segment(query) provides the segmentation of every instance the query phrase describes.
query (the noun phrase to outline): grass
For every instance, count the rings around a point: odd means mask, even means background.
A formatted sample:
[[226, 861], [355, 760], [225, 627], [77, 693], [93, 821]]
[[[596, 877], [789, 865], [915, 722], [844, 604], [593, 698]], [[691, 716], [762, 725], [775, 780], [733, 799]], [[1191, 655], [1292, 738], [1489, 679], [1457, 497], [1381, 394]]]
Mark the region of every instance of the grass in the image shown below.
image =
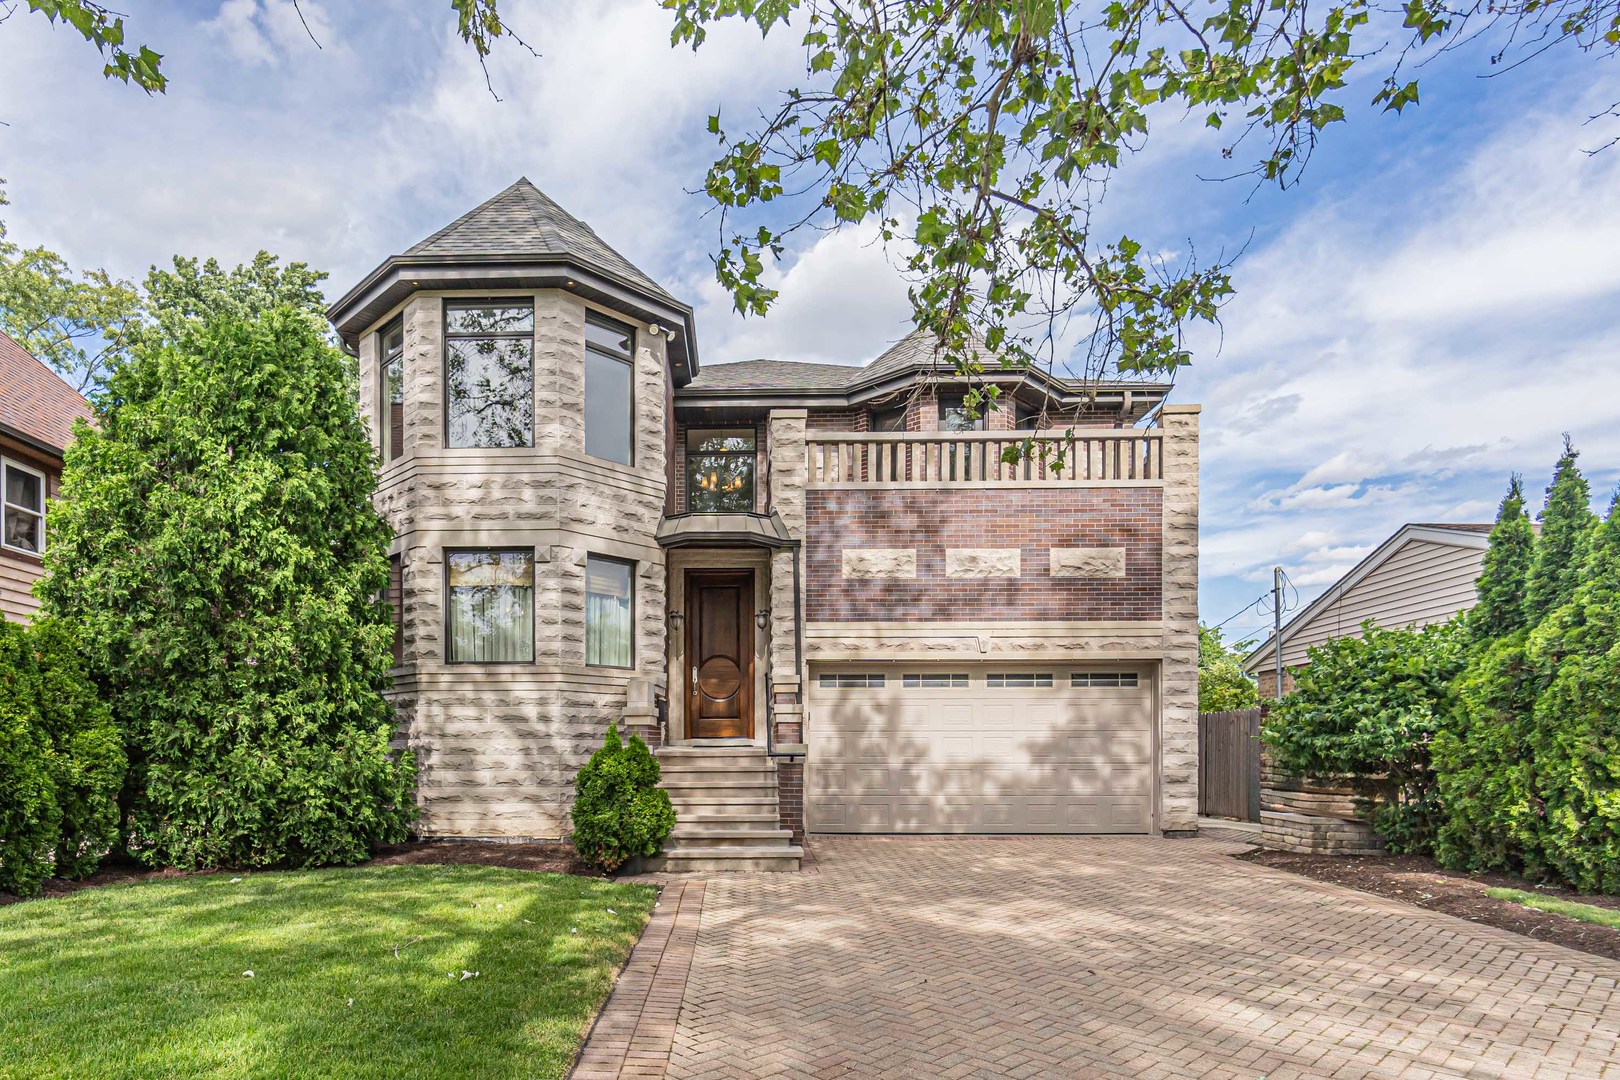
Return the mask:
[[1565, 916], [1589, 923], [1620, 929], [1620, 910], [1576, 902], [1556, 897], [1508, 888], [1488, 888], [1485, 893], [1492, 898], [1514, 902], [1536, 909]]
[[85, 890], [66, 897], [0, 906], [0, 1077], [562, 1077], [654, 905], [655, 889], [600, 880], [476, 866], [404, 866], [243, 875], [211, 875]]

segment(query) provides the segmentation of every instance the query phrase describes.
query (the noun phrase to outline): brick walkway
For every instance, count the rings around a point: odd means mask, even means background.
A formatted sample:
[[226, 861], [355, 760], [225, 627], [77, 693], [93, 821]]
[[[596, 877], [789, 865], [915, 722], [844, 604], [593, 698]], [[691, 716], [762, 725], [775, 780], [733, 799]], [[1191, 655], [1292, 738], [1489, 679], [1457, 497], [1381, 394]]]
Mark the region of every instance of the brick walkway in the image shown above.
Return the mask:
[[[1203, 841], [1099, 837], [962, 839], [817, 838], [815, 874], [717, 876], [707, 883], [694, 950], [675, 945], [697, 914], [689, 883], [666, 939], [645, 938], [590, 1043], [588, 1077], [660, 1075], [659, 1047], [669, 1046], [667, 1077], [1215, 1078], [1620, 1077], [1620, 964], [1225, 857], [1238, 847]], [[596, 1054], [604, 1031], [634, 1052], [648, 1038], [643, 1071], [618, 1074]], [[644, 949], [670, 962], [646, 982]], [[684, 985], [678, 1024], [669, 1029], [669, 996]]]

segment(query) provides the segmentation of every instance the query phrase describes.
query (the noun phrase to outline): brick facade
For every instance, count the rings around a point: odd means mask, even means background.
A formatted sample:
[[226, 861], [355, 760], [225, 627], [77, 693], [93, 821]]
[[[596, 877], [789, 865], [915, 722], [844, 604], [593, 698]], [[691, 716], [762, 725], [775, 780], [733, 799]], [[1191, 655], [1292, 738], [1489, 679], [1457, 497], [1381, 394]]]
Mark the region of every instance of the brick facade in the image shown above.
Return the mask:
[[[1162, 499], [1157, 488], [1068, 488], [1064, 489], [892, 490], [831, 489], [807, 491], [807, 523], [804, 553], [806, 618], [811, 621], [1049, 620], [1156, 620], [1161, 617]], [[1048, 554], [1053, 547], [1123, 547], [1126, 554], [1126, 575], [1117, 579], [1053, 578]], [[964, 578], [946, 576], [946, 549], [1013, 547], [1021, 550], [1020, 577]], [[845, 579], [844, 549], [911, 548], [917, 553], [915, 578]]]
[[777, 759], [778, 808], [779, 828], [791, 830], [792, 835], [791, 842], [796, 845], [803, 844], [805, 837], [804, 812], [804, 775], [805, 765], [803, 760]]

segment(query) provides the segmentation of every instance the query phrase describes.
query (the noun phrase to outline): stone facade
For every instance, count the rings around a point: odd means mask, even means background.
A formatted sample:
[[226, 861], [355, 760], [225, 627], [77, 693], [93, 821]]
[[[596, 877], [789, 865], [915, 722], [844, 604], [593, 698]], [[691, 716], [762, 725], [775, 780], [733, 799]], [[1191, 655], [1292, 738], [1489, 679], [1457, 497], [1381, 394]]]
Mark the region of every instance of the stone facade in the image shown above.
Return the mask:
[[[654, 539], [665, 505], [666, 479], [664, 338], [637, 327], [632, 380], [632, 465], [591, 458], [584, 453], [584, 322], [588, 303], [559, 289], [512, 295], [535, 304], [533, 447], [459, 450], [445, 446], [443, 310], [448, 293], [417, 293], [404, 303], [404, 454], [381, 468], [376, 502], [397, 535], [391, 551], [402, 559], [403, 659], [391, 694], [404, 723], [404, 741], [418, 756], [421, 835], [557, 838], [567, 833], [574, 773], [599, 743], [608, 723], [649, 713], [665, 682], [665, 555]], [[451, 664], [446, 657], [446, 551], [490, 548], [530, 550], [534, 557], [535, 658], [529, 663]], [[585, 563], [593, 553], [634, 563], [634, 666], [601, 668], [585, 663]], [[376, 439], [380, 431], [376, 332], [393, 321], [393, 312], [360, 337], [361, 407]]]
[[1016, 578], [1021, 576], [1021, 551], [1017, 548], [950, 548], [945, 551], [945, 573], [948, 578]]
[[1162, 597], [1164, 648], [1160, 674], [1161, 829], [1167, 833], [1196, 833], [1197, 826], [1198, 745], [1197, 666], [1199, 491], [1199, 454], [1198, 431], [1199, 405], [1167, 405], [1162, 408], [1159, 421], [1164, 430], [1164, 459]]

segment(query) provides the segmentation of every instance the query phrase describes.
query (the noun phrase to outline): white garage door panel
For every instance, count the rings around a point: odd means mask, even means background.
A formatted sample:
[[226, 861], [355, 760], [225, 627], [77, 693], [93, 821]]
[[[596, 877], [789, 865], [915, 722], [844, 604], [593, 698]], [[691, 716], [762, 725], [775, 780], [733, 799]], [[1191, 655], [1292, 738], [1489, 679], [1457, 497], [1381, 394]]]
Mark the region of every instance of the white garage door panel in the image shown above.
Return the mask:
[[[984, 675], [1007, 668], [951, 667], [951, 674], [969, 673], [968, 687], [904, 688], [903, 673], [932, 671], [926, 665], [888, 671], [884, 687], [822, 688], [812, 673], [809, 762], [806, 789], [808, 827], [819, 832], [1002, 832], [1139, 833], [1151, 830], [1154, 795], [1153, 690], [1148, 671], [1139, 671], [1136, 688], [1071, 687], [1068, 667], [1053, 669], [1053, 687], [990, 688]], [[850, 667], [829, 672], [872, 670]]]

